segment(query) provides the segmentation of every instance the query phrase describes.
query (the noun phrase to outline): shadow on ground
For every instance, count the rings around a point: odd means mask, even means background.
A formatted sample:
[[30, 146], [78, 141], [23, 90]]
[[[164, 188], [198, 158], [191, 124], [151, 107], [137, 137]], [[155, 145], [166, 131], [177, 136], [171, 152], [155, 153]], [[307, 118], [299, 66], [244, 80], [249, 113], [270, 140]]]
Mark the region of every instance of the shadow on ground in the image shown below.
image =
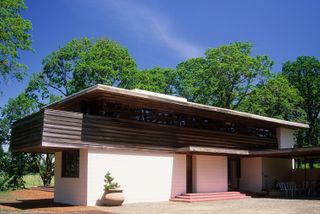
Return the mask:
[[51, 208], [68, 207], [72, 207], [72, 205], [69, 205], [57, 203], [54, 202], [53, 199], [40, 199], [32, 200], [34, 199], [30, 199], [28, 200], [19, 200], [12, 202], [0, 202], [0, 205], [9, 207], [23, 210], [30, 209], [49, 208], [49, 207]]

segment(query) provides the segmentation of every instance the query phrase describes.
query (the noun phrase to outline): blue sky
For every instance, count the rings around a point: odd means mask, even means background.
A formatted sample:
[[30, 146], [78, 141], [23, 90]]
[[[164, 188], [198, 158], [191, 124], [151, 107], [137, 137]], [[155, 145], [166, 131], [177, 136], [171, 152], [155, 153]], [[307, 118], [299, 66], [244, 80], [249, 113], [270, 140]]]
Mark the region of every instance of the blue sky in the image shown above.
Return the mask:
[[[254, 54], [267, 55], [275, 62], [274, 72], [281, 70], [282, 64], [288, 60], [293, 60], [300, 55], [311, 55], [320, 58], [320, 11], [320, 1], [303, 0], [271, 0], [267, 1], [257, 0], [225, 0], [221, 1], [211, 0], [199, 0], [195, 1], [179, 0], [174, 1], [170, 0], [153, 1], [141, 0], [44, 0], [24, 0], [29, 8], [22, 15], [33, 23], [32, 37], [34, 52], [21, 53], [21, 62], [29, 66], [28, 75], [41, 70], [41, 60], [47, 55], [65, 44], [73, 38], [87, 37], [94, 38], [106, 37], [114, 40], [125, 46], [136, 61], [139, 68], [151, 68], [155, 66], [174, 68], [177, 64], [191, 57], [202, 56], [205, 50], [210, 47], [215, 47], [237, 41], [250, 42], [254, 44]], [[22, 92], [28, 81], [28, 77], [23, 83], [9, 80], [6, 85], [0, 88], [5, 93], [0, 98], [0, 107], [10, 98], [16, 96]]]

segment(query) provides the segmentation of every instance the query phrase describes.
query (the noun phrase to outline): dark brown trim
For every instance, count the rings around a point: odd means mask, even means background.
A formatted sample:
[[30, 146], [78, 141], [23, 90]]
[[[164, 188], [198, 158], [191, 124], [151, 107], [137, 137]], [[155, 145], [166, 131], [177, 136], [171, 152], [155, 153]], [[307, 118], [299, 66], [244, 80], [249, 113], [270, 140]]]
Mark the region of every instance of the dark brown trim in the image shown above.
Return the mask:
[[193, 156], [191, 155], [186, 155], [186, 189], [187, 193], [192, 193], [193, 191], [193, 169], [192, 171], [193, 165], [193, 160], [192, 162]]

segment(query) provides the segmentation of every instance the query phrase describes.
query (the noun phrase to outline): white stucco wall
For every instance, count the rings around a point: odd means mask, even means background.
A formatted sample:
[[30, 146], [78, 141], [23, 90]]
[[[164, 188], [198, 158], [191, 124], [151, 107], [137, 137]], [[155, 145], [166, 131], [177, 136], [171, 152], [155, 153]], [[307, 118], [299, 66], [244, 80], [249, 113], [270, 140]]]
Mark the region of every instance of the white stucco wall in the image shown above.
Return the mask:
[[278, 148], [293, 148], [295, 144], [295, 135], [294, 137], [295, 130], [284, 128], [277, 128], [276, 132], [278, 143]]
[[193, 192], [211, 192], [228, 191], [227, 175], [228, 177], [227, 164], [227, 156], [219, 156], [197, 155], [193, 155]]
[[274, 182], [275, 180], [280, 181], [289, 181], [290, 179], [290, 173], [292, 169], [292, 159], [278, 158], [263, 158], [262, 161], [262, 166], [263, 180], [262, 187], [269, 190], [274, 187]]
[[257, 157], [255, 158], [241, 158], [241, 171], [240, 186], [240, 190], [244, 191], [255, 192], [261, 192], [263, 188], [270, 190], [274, 186], [273, 184], [275, 180], [282, 181], [288, 181], [290, 178], [290, 174], [292, 167], [292, 159], [276, 158], [265, 158]]
[[[103, 194], [104, 175], [109, 170], [124, 191], [125, 197], [125, 203], [142, 202], [167, 201], [172, 197], [172, 190], [176, 195], [185, 192], [185, 155], [176, 155], [172, 153], [158, 152], [153, 152], [114, 150], [88, 150], [88, 186], [87, 205], [94, 205], [100, 202], [99, 200]], [[173, 188], [172, 184], [179, 184]]]
[[183, 193], [186, 193], [186, 155], [182, 154], [176, 154], [174, 155], [172, 172], [171, 193], [171, 198], [175, 198], [174, 197]]
[[241, 161], [241, 171], [240, 186], [240, 190], [242, 191], [257, 192], [261, 192], [262, 188], [262, 159], [261, 157], [258, 157], [254, 158], [242, 158]]
[[87, 192], [87, 154], [88, 156], [87, 150], [82, 149], [80, 152], [79, 162], [80, 166], [79, 171], [79, 178], [65, 178], [61, 177], [61, 168], [62, 156], [62, 152], [55, 152], [55, 180], [54, 201], [57, 202], [75, 205], [87, 205], [87, 196], [86, 198]]

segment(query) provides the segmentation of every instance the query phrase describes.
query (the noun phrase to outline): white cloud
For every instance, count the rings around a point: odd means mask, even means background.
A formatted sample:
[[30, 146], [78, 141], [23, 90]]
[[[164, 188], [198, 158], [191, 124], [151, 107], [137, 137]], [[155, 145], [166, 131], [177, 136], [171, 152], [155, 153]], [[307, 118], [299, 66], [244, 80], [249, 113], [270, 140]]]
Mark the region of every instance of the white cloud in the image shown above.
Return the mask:
[[[203, 49], [196, 45], [190, 43], [184, 38], [178, 34], [177, 27], [173, 23], [173, 22], [167, 19], [164, 14], [157, 11], [153, 8], [144, 4], [138, 3], [138, 1], [120, 0], [107, 0], [103, 6], [106, 12], [111, 12], [114, 18], [120, 20], [121, 25], [127, 28], [132, 34], [137, 36], [142, 40], [146, 42], [155, 43], [159, 43], [167, 47], [178, 54], [180, 57], [184, 58], [197, 57], [203, 55]], [[97, 7], [101, 7], [101, 1], [95, 1]]]

